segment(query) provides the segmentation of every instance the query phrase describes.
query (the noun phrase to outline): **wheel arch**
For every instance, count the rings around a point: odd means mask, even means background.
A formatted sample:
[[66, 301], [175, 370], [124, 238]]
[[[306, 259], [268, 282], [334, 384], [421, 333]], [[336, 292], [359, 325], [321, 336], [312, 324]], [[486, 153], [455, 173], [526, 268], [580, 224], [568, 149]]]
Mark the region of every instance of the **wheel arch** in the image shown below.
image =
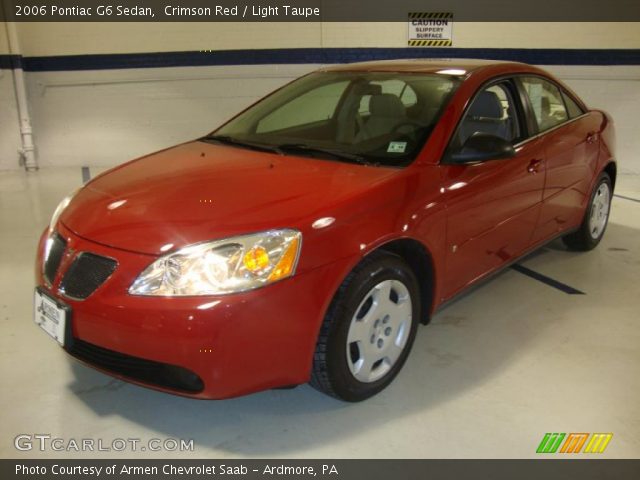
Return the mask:
[[617, 173], [617, 167], [616, 162], [612, 159], [610, 159], [606, 164], [604, 168], [603, 167], [603, 172], [607, 173], [611, 180], [611, 182], [612, 192], [615, 188]]
[[420, 292], [421, 306], [421, 323], [426, 325], [430, 322], [435, 293], [435, 270], [432, 256], [428, 249], [420, 242], [414, 239], [408, 238], [392, 240], [379, 246], [370, 253], [382, 251], [394, 254], [402, 258], [412, 270], [418, 280]]

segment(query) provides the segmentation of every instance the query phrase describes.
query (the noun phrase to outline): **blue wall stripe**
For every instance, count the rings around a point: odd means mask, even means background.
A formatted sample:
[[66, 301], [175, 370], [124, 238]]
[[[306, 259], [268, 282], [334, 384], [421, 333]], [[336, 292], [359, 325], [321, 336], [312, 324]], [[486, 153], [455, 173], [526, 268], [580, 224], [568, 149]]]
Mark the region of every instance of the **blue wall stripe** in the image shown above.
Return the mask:
[[[208, 52], [169, 52], [118, 54], [103, 54], [33, 57], [25, 57], [21, 59], [25, 70], [35, 72], [44, 71], [93, 70], [168, 67], [279, 64], [317, 64], [338, 63], [399, 58], [474, 58], [519, 61], [527, 63], [543, 65], [640, 65], [640, 49], [524, 49], [472, 48], [303, 48], [294, 49], [231, 50]], [[14, 68], [21, 61], [19, 56], [0, 55], [0, 68]]]
[[10, 69], [17, 68], [22, 65], [22, 57], [18, 55], [0, 55], [0, 69]]

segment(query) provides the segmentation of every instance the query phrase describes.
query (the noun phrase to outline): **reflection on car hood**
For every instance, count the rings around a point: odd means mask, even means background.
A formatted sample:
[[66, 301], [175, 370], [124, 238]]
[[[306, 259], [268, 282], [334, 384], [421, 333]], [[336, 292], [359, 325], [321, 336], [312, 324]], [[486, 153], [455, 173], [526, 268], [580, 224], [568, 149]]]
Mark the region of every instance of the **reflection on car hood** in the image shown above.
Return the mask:
[[395, 174], [395, 169], [355, 165], [339, 162], [257, 152], [228, 146], [214, 145], [196, 141], [177, 146], [139, 159], [111, 170], [97, 177], [77, 194], [61, 217], [61, 221], [76, 234], [99, 243], [140, 253], [157, 254], [192, 243], [275, 228], [290, 227], [305, 230], [308, 220], [326, 213], [327, 209]]

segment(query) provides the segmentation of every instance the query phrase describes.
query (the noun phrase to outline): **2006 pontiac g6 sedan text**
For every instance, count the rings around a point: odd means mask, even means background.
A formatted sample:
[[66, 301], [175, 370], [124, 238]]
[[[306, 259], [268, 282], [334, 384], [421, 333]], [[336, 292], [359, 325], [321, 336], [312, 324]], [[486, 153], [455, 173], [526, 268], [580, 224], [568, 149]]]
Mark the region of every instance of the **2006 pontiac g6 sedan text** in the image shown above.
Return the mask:
[[116, 377], [164, 391], [199, 398], [225, 398], [271, 388], [309, 383], [319, 390], [348, 401], [364, 400], [388, 386], [407, 360], [419, 323], [426, 323], [437, 309], [462, 291], [560, 235], [570, 250], [594, 249], [605, 232], [616, 174], [612, 118], [602, 111], [590, 110], [568, 87], [540, 69], [522, 63], [463, 60], [405, 60], [353, 64], [324, 68], [294, 81], [261, 100], [207, 136], [138, 159], [105, 172], [62, 201], [40, 240], [36, 263], [35, 321], [74, 357]]

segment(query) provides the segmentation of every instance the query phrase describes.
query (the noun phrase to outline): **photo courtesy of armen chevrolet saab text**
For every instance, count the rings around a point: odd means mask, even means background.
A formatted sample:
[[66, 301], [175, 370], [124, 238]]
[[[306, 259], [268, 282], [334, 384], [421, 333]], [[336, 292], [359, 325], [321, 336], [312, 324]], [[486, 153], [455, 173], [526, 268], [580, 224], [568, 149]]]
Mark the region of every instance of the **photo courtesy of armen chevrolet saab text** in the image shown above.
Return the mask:
[[322, 68], [276, 90], [206, 136], [131, 161], [100, 174], [61, 202], [40, 239], [35, 266], [35, 322], [75, 358], [117, 378], [174, 394], [205, 399], [223, 399], [267, 389], [308, 384], [344, 401], [362, 401], [387, 388], [406, 362], [419, 327], [450, 299], [560, 236], [570, 250], [585, 251], [596, 247], [605, 233], [616, 176], [613, 122], [606, 112], [590, 109], [571, 89], [541, 69], [523, 63], [471, 60], [399, 60], [361, 63]]

